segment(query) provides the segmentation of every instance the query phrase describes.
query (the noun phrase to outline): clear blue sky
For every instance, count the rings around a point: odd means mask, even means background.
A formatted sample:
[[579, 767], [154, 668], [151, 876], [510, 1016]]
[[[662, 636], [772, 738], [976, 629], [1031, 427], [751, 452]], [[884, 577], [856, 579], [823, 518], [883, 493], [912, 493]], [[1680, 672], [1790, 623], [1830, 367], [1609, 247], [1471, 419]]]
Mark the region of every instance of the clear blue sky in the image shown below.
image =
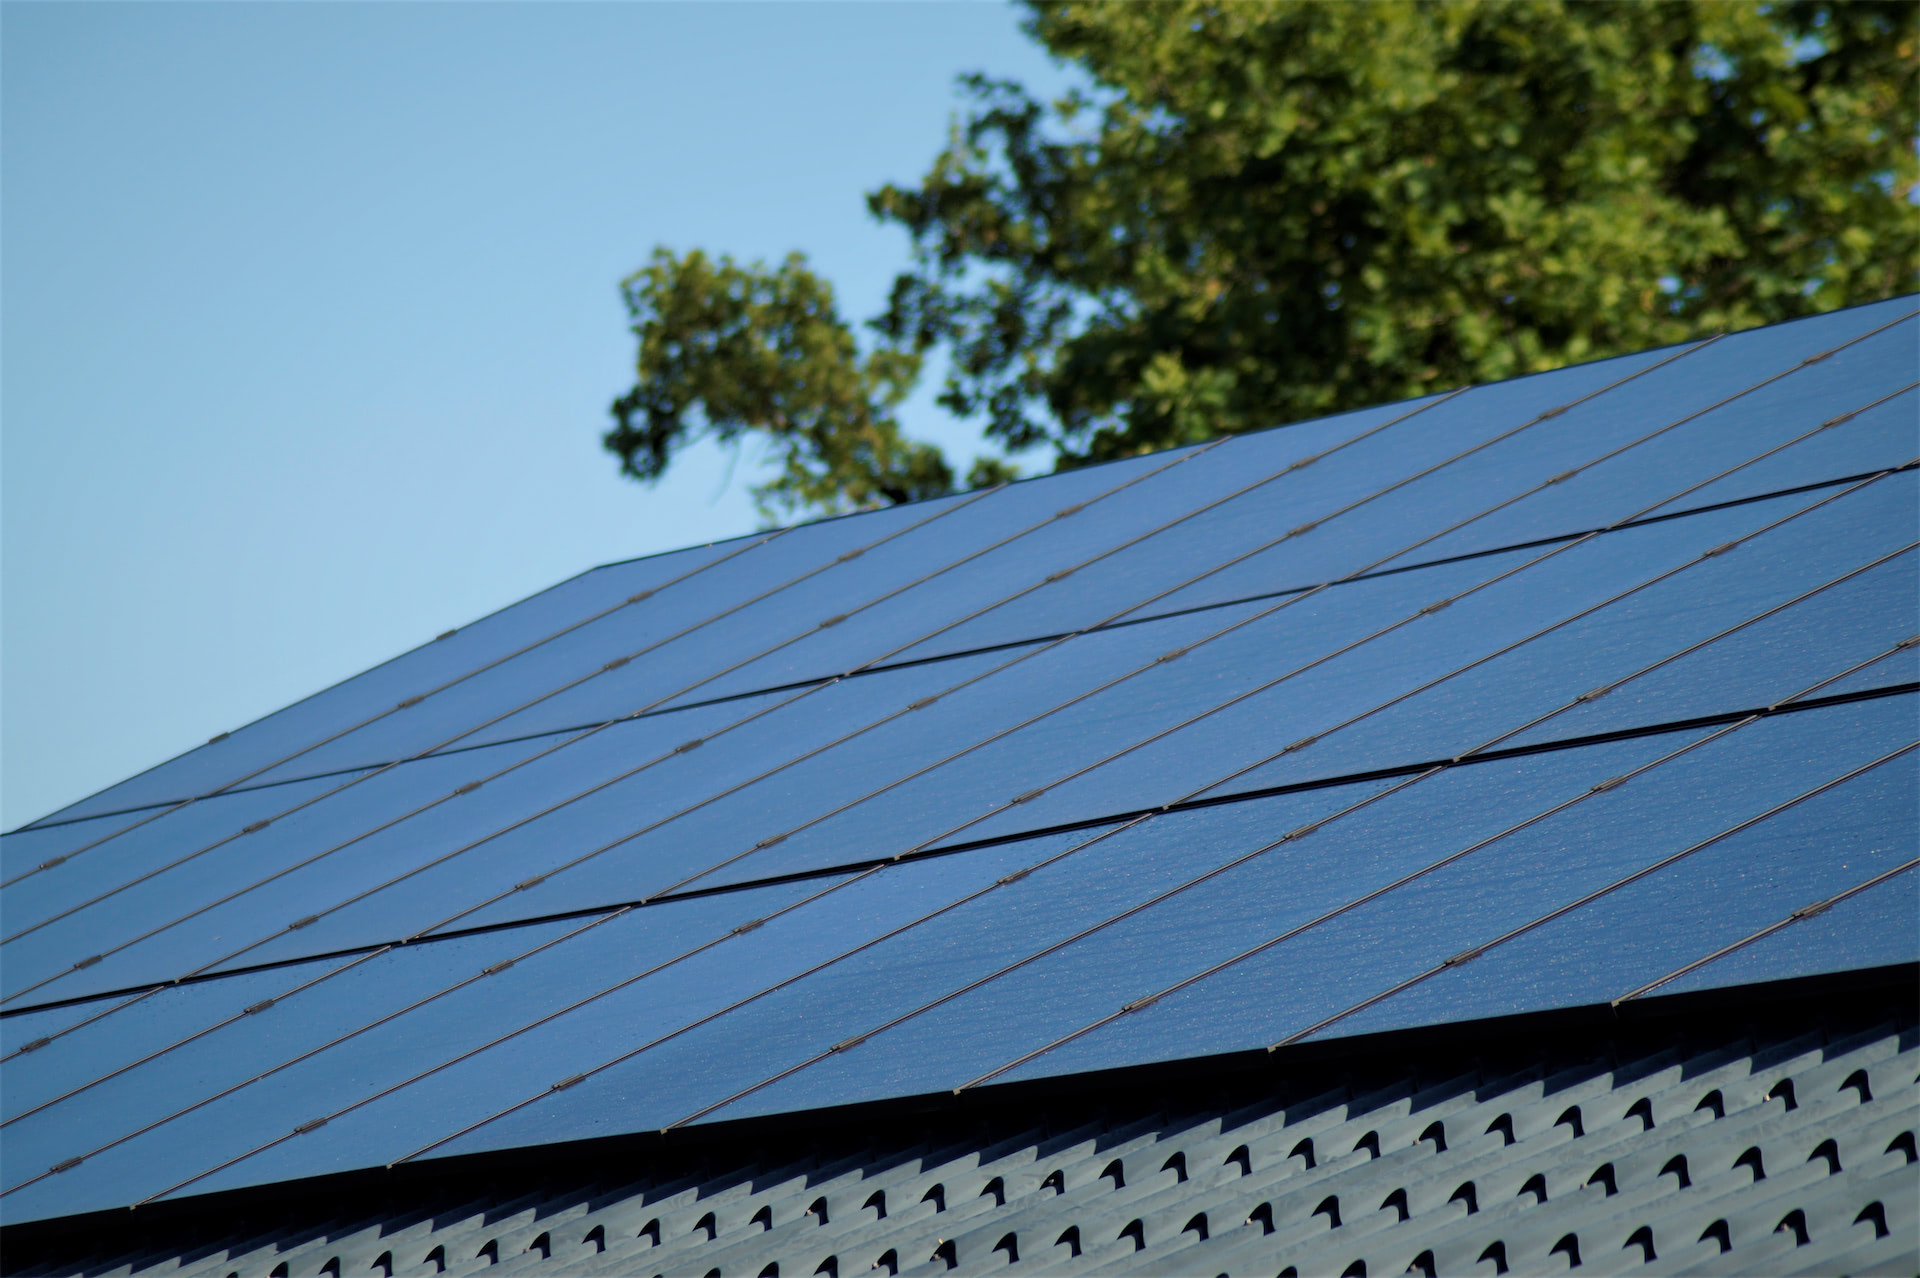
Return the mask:
[[[0, 585], [0, 820], [8, 829], [592, 564], [750, 531], [750, 458], [732, 475], [717, 448], [691, 455], [654, 490], [621, 479], [598, 443], [609, 400], [629, 384], [632, 354], [616, 284], [658, 243], [763, 257], [805, 249], [855, 316], [873, 313], [907, 254], [904, 234], [868, 219], [862, 192], [924, 171], [958, 107], [954, 76], [980, 68], [1052, 92], [1067, 82], [1001, 4], [233, 5], [9, 4], [0, 9]], [[974, 431], [942, 418], [924, 394], [907, 417], [917, 433], [976, 452]]]

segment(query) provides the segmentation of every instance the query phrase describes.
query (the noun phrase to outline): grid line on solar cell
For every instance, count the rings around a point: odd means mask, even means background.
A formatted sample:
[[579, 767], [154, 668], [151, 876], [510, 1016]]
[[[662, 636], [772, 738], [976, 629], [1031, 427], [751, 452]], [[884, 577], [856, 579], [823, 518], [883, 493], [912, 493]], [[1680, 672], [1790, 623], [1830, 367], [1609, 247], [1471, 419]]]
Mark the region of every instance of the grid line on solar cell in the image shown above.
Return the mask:
[[1783, 918], [1611, 1000], [1613, 1007], [1645, 996], [1674, 981], [1807, 919], [1823, 913], [1851, 898], [1874, 888], [1920, 866], [1920, 858], [1913, 858], [1852, 887], [1795, 910]]
[[[707, 561], [659, 586], [637, 594], [509, 652], [429, 690], [388, 707], [329, 736], [273, 760], [218, 787], [161, 806], [161, 810], [143, 820], [117, 830], [62, 856], [58, 861], [35, 866], [0, 883], [1, 889], [39, 872], [64, 863], [89, 850], [179, 808], [228, 791], [327, 744], [420, 702], [607, 616], [770, 541], [791, 529], [780, 529], [754, 539], [726, 555]], [[232, 734], [224, 732], [208, 743], [225, 739]], [[26, 828], [38, 828], [42, 823], [36, 822]]]
[[[1352, 911], [1602, 793], [1756, 722], [1761, 716], [1753, 715], [1707, 736], [1695, 740], [1588, 791], [1553, 806], [1310, 919], [1265, 942], [1152, 995], [1132, 1001], [1119, 1010], [953, 1089], [957, 1092], [979, 1085], [1177, 991]], [[863, 1035], [862, 1040], [894, 1028], [1225, 873], [1290, 842], [1304, 838], [1339, 820], [1444, 772], [1450, 766], [1443, 763], [1356, 802], [1122, 911], [895, 1017]], [[689, 1124], [833, 1055], [831, 1050], [812, 1056], [771, 1077], [689, 1114], [667, 1128]]]
[[1461, 963], [1466, 962], [1671, 865], [1706, 848], [1920, 748], [1920, 743], [1911, 743], [1804, 792], [1750, 818], [1544, 914], [1481, 945], [1445, 961], [1281, 1040], [1275, 1048], [1295, 1043]]
[[[1125, 913], [1096, 926], [1096, 929], [1088, 929], [1086, 933], [1079, 934], [1046, 950], [1041, 952], [1042, 954], [1050, 952], [1054, 949], [1063, 948], [1065, 945], [1070, 944], [1074, 941], [1080, 939], [1083, 935], [1088, 934], [1100, 927], [1108, 926], [1119, 918], [1127, 917], [1128, 915], [1139, 912], [1139, 911], [1157, 903], [1166, 896], [1171, 896], [1175, 892], [1184, 890], [1188, 887], [1191, 887], [1195, 883], [1201, 882], [1208, 878], [1214, 877], [1228, 869], [1268, 850], [1273, 846], [1278, 846], [1279, 843], [1289, 841], [1296, 838], [1302, 837], [1326, 824], [1330, 821], [1336, 819], [1340, 816], [1346, 815], [1348, 812], [1353, 811], [1370, 804], [1376, 799], [1384, 797], [1388, 794], [1394, 793], [1422, 779], [1428, 775], [1432, 775], [1432, 772], [1425, 773], [1418, 777], [1413, 778], [1399, 786], [1375, 796], [1369, 798], [1353, 805], [1332, 816], [1322, 819], [1313, 823], [1312, 826], [1291, 832], [1284, 838], [1271, 845], [1266, 848], [1259, 849], [1233, 862], [1197, 879], [1190, 883], [1181, 885], [1181, 887], [1175, 889], [1171, 892], [1166, 893], [1161, 897], [1157, 897], [1144, 903]], [[1737, 728], [1743, 726], [1759, 716], [1753, 716], [1753, 717], [1743, 721], [1739, 724], [1734, 725], [1728, 729], [1721, 733], [1717, 733], [1710, 737], [1697, 741], [1682, 749], [1671, 753], [1667, 756], [1663, 756], [1660, 760], [1656, 760], [1654, 764], [1650, 764], [1640, 769], [1636, 769], [1634, 773], [1628, 775], [1637, 775], [1651, 767], [1664, 762], [1671, 758], [1676, 757], [1702, 745], [1709, 741], [1716, 739]], [[883, 1026], [878, 1030], [871, 1031], [866, 1034], [859, 1035], [843, 1044], [838, 1044], [827, 1052], [821, 1056], [830, 1055], [834, 1052], [850, 1047], [864, 1041], [874, 1033], [878, 1033], [887, 1028], [891, 1027], [892, 1021], [887, 1026]], [[1495, 839], [1505, 837], [1517, 830], [1525, 827], [1525, 825], [1532, 824], [1549, 816], [1556, 812], [1561, 810], [1568, 806], [1571, 806], [1571, 803], [1561, 805], [1525, 823], [1516, 826], [1495, 836]], [[742, 1004], [735, 1004], [721, 1010], [701, 1019], [701, 1020], [674, 1032], [675, 1034], [682, 1033], [696, 1025], [705, 1023], [727, 1013], [728, 1011], [736, 1010], [738, 1006], [743, 1005], [744, 1000]], [[957, 997], [968, 990], [976, 987], [998, 977], [999, 975], [1003, 975], [1006, 970], [1012, 970], [1009, 968], [993, 974], [987, 977], [973, 983], [959, 991], [957, 991], [941, 1001], [947, 1001], [953, 997]], [[910, 927], [916, 926], [921, 922], [925, 922], [924, 916], [923, 918], [887, 933], [886, 936], [880, 937], [873, 940], [860, 947], [862, 949], [869, 948], [873, 945], [877, 944], [888, 936], [896, 935]], [[1162, 994], [1153, 996], [1147, 999], [1137, 1000], [1132, 1004], [1130, 1004], [1126, 1010], [1131, 1011], [1147, 1005], [1161, 997], [1164, 997], [1164, 993]], [[802, 973], [781, 983], [782, 986], [790, 984], [794, 981], [801, 979], [806, 975], [808, 975], [815, 971], [819, 970], [818, 965], [816, 967], [808, 970], [808, 972]], [[1029, 870], [1017, 873], [999, 881], [1001, 883], [1015, 880], [1026, 877], [1026, 874], [1031, 872], [1030, 868]], [[409, 1085], [414, 1081], [418, 1081], [420, 1076], [395, 1085], [395, 1087], [387, 1092], [381, 1094], [391, 1094], [391, 1091]], [[974, 899], [988, 891], [992, 890], [991, 886], [989, 887], [969, 895], [965, 900]], [[466, 1056], [470, 1056], [486, 1049], [487, 1046], [491, 1046], [493, 1044], [484, 1044], [480, 1047], [476, 1048], [471, 1052], [460, 1058], [465, 1060]], [[1050, 863], [1054, 860], [1058, 860], [1062, 856], [1069, 854], [1078, 848], [1070, 849], [1047, 861], [1041, 864], [1046, 864]], [[464, 1129], [462, 1133], [455, 1133], [454, 1136], [449, 1136], [440, 1142], [436, 1142], [436, 1146], [429, 1146], [428, 1148], [437, 1147], [438, 1144], [443, 1144], [447, 1140], [453, 1139], [467, 1130], [472, 1130], [472, 1128]], [[1494, 840], [1491, 839], [1475, 845], [1467, 851], [1475, 851]], [[560, 1013], [555, 1013], [549, 1016], [541, 1018], [541, 1020], [534, 1023], [537, 1025], [551, 1020], [554, 1015], [558, 1015]], [[935, 913], [941, 912], [953, 908], [962, 902], [957, 902], [952, 905], [944, 907], [940, 910]], [[1605, 784], [1603, 788], [1612, 788], [1619, 783], [1617, 779], [1609, 784]], [[926, 1008], [922, 1007], [909, 1014], [909, 1016], [921, 1014]], [[738, 1096], [729, 1098], [729, 1101], [720, 1102], [720, 1104], [710, 1108], [718, 1108], [722, 1105], [728, 1103], [733, 1099], [738, 1099]], [[1806, 690], [1792, 697], [1784, 699], [1790, 701], [1798, 697], [1806, 695]], [[1097, 837], [1104, 838], [1118, 831], [1108, 831], [1107, 833]], [[1031, 956], [1027, 960], [1022, 960], [1022, 964], [1032, 961], [1033, 958], [1039, 957], [1039, 955]], [[1372, 899], [1372, 895], [1379, 895], [1377, 894], [1370, 894], [1368, 898], [1363, 898], [1361, 902], [1353, 903], [1356, 905], [1362, 903], [1367, 899]], [[836, 962], [845, 957], [843, 954], [828, 962]], [[424, 1149], [408, 1156], [409, 1158], [418, 1156], [418, 1153], [426, 1152]], [[1021, 1062], [1016, 1061], [1004, 1068], [1012, 1068]], [[687, 1119], [681, 1121], [689, 1121], [700, 1116], [696, 1114]], [[1463, 852], [1454, 857], [1448, 859], [1458, 859], [1458, 857], [1467, 854]], [[766, 991], [762, 991], [762, 994], [757, 994], [751, 997], [756, 998], [761, 997]], [[361, 1104], [368, 1103], [373, 1097], [358, 1103]], [[1815, 685], [1816, 688], [1831, 680], [1824, 680], [1821, 685]], [[515, 1031], [515, 1033], [526, 1032], [524, 1029]], [[1428, 867], [1428, 870], [1421, 873], [1430, 872], [1433, 867]], [[1590, 791], [1589, 795], [1594, 792], [1601, 787], [1597, 787], [1595, 791]], [[328, 1116], [331, 1118], [338, 1116], [338, 1114]], [[438, 1068], [444, 1068], [445, 1066], [436, 1067], [436, 1073]], [[601, 997], [597, 994], [590, 997]], [[1588, 797], [1586, 794], [1580, 797], [1583, 798]], [[711, 1112], [711, 1109], [701, 1112]], [[622, 1059], [629, 1059], [631, 1054], [627, 1057]], [[1317, 923], [1325, 920], [1316, 920]], [[622, 982], [623, 985], [631, 982]], [[1437, 767], [1433, 772], [1439, 771]], [[999, 883], [997, 883], [993, 886], [999, 886]], [[1382, 889], [1382, 892], [1390, 889]], [[1390, 885], [1391, 886], [1397, 886], [1400, 884]], [[577, 1006], [580, 1004], [576, 1004], [570, 1006]], [[1346, 908], [1353, 908], [1352, 905]], [[1034, 1053], [1035, 1056], [1041, 1053]], [[212, 1174], [211, 1171], [205, 1174]], [[843, 884], [835, 886], [845, 886]], [[572, 1010], [570, 1008], [562, 1010]], [[972, 1086], [970, 1082], [967, 1086]], [[857, 950], [849, 952], [858, 952]], [[805, 1065], [794, 1068], [800, 1068]], [[1002, 1071], [996, 1071], [996, 1073], [1005, 1071]], [[170, 1190], [164, 1192], [173, 1192]], [[1096, 840], [1088, 840], [1091, 842]], [[835, 890], [831, 888], [827, 890]], [[1572, 802], [1577, 802], [1577, 799]], [[759, 1086], [764, 1086], [764, 1083]], [[773, 988], [780, 988], [778, 986]], [[1022, 1058], [1023, 1060], [1029, 1058]], [[1085, 846], [1084, 844], [1079, 846]], [[902, 1019], [906, 1019], [904, 1016]], [[639, 1050], [645, 1050], [644, 1048]]]

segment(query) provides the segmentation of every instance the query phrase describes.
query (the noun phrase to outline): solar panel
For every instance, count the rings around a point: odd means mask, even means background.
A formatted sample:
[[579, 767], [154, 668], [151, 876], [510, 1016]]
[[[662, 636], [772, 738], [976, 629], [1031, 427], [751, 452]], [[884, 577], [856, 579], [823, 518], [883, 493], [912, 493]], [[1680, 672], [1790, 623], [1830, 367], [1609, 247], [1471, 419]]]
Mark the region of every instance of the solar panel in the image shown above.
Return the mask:
[[1915, 305], [1896, 302], [591, 571], [4, 838], [0, 1219], [19, 1221], [360, 1168], [1869, 967], [1913, 961], [1915, 569]]

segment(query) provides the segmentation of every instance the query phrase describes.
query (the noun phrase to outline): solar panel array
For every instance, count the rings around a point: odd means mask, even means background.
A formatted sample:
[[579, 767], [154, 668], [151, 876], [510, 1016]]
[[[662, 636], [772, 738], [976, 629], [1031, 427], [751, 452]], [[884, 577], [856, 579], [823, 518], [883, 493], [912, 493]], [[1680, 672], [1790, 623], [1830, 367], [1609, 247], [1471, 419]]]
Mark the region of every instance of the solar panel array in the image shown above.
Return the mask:
[[0, 1220], [26, 1221], [347, 1170], [1502, 1015], [1915, 961], [1916, 454], [1920, 452], [1920, 320], [1909, 298], [1780, 326], [593, 570], [4, 837], [0, 958]]

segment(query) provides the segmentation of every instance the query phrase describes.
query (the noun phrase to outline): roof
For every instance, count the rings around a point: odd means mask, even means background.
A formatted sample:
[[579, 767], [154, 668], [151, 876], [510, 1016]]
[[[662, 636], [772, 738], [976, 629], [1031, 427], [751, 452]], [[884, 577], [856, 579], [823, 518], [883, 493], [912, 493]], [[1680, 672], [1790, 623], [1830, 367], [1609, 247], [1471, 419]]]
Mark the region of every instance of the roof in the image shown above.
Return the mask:
[[32, 1221], [367, 1168], [704, 1125], [1564, 1008], [1613, 1005], [1916, 961], [1916, 303], [1900, 299], [1761, 330], [596, 569], [5, 836], [0, 1220]]
[[238, 1205], [134, 1237], [118, 1229], [15, 1256], [10, 1273], [244, 1275], [504, 1273], [775, 1275], [984, 1272], [1268, 1274], [1543, 1273], [1579, 1265], [1609, 1271], [1765, 1273], [1911, 1273], [1920, 1263], [1920, 1170], [1913, 1149], [1920, 1051], [1910, 986], [1836, 1007], [1830, 997], [1742, 1024], [1738, 1017], [1620, 1026], [1543, 1043], [1528, 1035], [1377, 1056], [1373, 1065], [1145, 1083], [1027, 1106], [985, 1106], [960, 1123], [931, 1116], [832, 1127], [696, 1160], [609, 1158], [597, 1165], [518, 1171], [453, 1185], [420, 1178], [365, 1199], [333, 1193]]

